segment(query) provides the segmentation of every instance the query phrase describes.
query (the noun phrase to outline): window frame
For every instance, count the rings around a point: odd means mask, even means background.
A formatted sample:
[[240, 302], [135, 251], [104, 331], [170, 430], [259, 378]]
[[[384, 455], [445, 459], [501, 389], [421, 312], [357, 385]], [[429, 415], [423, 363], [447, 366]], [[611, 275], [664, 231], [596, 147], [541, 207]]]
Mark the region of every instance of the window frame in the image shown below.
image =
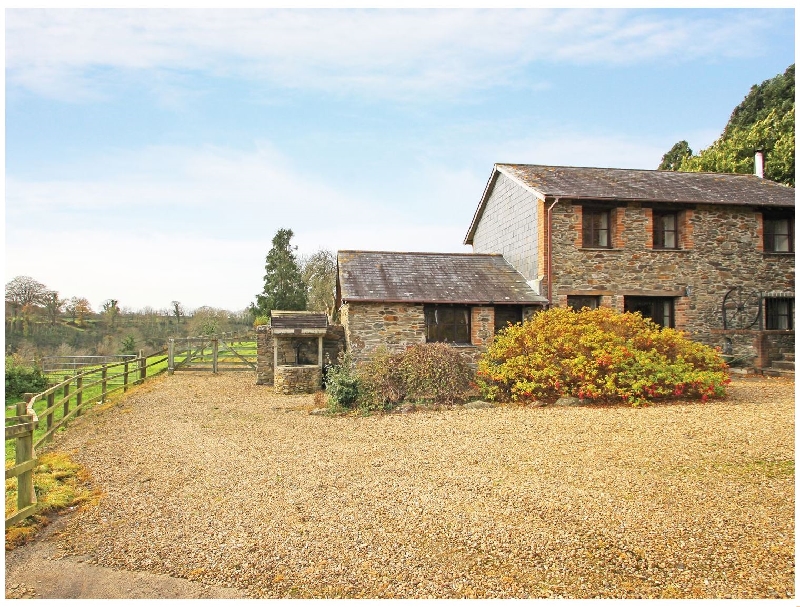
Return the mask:
[[[772, 253], [794, 253], [795, 248], [794, 243], [794, 216], [787, 213], [765, 213], [762, 215], [763, 225], [763, 248], [765, 252]], [[783, 249], [776, 248], [776, 236], [782, 236], [786, 238], [787, 248]], [[786, 222], [786, 231], [779, 232], [774, 228], [782, 222]]]
[[[524, 319], [523, 306], [519, 305], [498, 305], [494, 307], [494, 332], [496, 335], [498, 331], [504, 329], [508, 326], [508, 323], [516, 324], [522, 322]], [[506, 315], [498, 314], [499, 311], [508, 313]], [[514, 315], [514, 320], [507, 317]], [[502, 322], [498, 321], [502, 318]]]
[[[582, 231], [581, 242], [583, 248], [608, 249], [613, 248], [613, 240], [612, 227], [613, 219], [612, 208], [587, 205], [582, 206], [582, 214], [581, 227]], [[606, 219], [607, 228], [603, 228], [594, 224], [597, 218], [601, 224], [604, 216]], [[601, 234], [605, 232], [606, 240], [606, 244], [601, 244]]]
[[[764, 297], [764, 326], [766, 330], [794, 330], [794, 298], [788, 297]], [[782, 309], [785, 304], [785, 310]]]
[[[652, 244], [654, 249], [663, 250], [676, 250], [680, 249], [680, 215], [678, 211], [664, 210], [653, 210], [653, 240]], [[674, 219], [674, 229], [668, 230], [663, 222], [668, 216]], [[674, 239], [674, 246], [669, 246], [666, 244], [667, 234], [672, 234]]]
[[[601, 296], [597, 295], [587, 295], [577, 294], [575, 295], [567, 295], [567, 307], [571, 307], [574, 311], [579, 311], [585, 307], [593, 310], [600, 307], [601, 300]], [[584, 305], [589, 302], [592, 305]], [[585, 300], [578, 302], [574, 300]], [[573, 299], [573, 303], [569, 302]]]
[[[425, 304], [424, 308], [425, 326], [425, 337], [426, 343], [445, 343], [459, 345], [471, 345], [471, 306], [456, 304]], [[465, 323], [458, 323], [456, 312], [463, 312], [465, 316]], [[466, 331], [466, 341], [459, 341], [460, 334]], [[450, 314], [451, 320], [446, 319]], [[442, 312], [441, 318], [439, 312]]]
[[[648, 318], [661, 327], [668, 328], [675, 328], [675, 297], [650, 296], [624, 296], [624, 312], [639, 312], [643, 317]], [[639, 310], [630, 309], [637, 304], [641, 305], [648, 304], [653, 306], [652, 313], [645, 315]], [[667, 323], [662, 322], [667, 318]]]

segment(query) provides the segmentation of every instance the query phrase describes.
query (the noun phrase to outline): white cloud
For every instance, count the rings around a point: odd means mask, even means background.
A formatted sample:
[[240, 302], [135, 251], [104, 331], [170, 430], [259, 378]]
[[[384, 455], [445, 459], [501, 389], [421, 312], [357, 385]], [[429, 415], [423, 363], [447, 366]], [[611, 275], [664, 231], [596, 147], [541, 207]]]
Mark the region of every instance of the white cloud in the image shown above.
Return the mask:
[[[30, 10], [6, 10], [6, 70], [9, 85], [56, 98], [77, 99], [111, 94], [104, 83], [116, 69], [132, 76], [149, 72], [178, 71], [242, 78], [345, 95], [354, 93], [384, 98], [411, 99], [426, 95], [448, 96], [481, 89], [499, 83], [508, 84], [535, 62], [564, 62], [586, 64], [628, 64], [660, 58], [671, 61], [699, 61], [757, 53], [775, 18], [774, 13], [724, 11], [692, 13], [655, 11], [585, 10], [560, 11], [535, 9], [495, 10]], [[181, 93], [150, 75], [142, 80], [166, 90], [167, 104]]]

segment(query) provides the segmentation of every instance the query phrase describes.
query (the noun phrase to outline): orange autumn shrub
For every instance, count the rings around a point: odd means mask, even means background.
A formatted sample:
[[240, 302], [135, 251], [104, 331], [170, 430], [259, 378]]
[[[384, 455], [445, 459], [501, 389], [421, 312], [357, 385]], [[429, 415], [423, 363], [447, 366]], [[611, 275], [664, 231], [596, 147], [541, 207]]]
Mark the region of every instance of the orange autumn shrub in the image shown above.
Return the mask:
[[525, 323], [510, 326], [497, 334], [478, 364], [478, 384], [487, 399], [512, 401], [549, 400], [569, 396], [591, 401], [623, 401], [637, 406], [658, 398], [686, 396], [703, 399], [724, 396], [728, 378], [726, 365], [716, 350], [688, 339], [679, 331], [661, 327], [638, 314], [620, 313], [609, 308], [575, 311], [570, 308], [554, 308], [537, 314]]

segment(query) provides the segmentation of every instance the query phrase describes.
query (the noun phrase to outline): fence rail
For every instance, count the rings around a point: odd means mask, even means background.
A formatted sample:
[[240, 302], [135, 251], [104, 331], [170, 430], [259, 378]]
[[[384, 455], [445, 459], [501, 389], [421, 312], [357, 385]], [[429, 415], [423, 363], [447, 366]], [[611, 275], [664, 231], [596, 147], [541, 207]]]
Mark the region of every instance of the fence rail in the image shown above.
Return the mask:
[[[85, 407], [93, 402], [103, 403], [110, 394], [119, 390], [127, 391], [129, 386], [143, 383], [148, 376], [148, 370], [159, 365], [164, 366], [150, 376], [166, 371], [167, 351], [163, 350], [147, 357], [141, 351], [137, 357], [121, 362], [90, 367], [72, 376], [65, 376], [63, 380], [38, 394], [24, 394], [24, 401], [13, 405], [16, 415], [6, 418], [5, 440], [15, 440], [15, 466], [6, 469], [6, 479], [17, 477], [17, 510], [5, 520], [6, 528], [35, 513], [37, 504], [33, 481], [33, 471], [37, 464], [35, 450], [51, 437], [59, 428], [64, 427], [71, 418], [81, 415]], [[45, 430], [35, 438], [36, 429]], [[37, 403], [41, 410], [36, 412]]]
[[45, 375], [67, 372], [87, 367], [93, 367], [105, 364], [110, 364], [134, 360], [137, 358], [137, 354], [127, 354], [123, 355], [106, 355], [102, 356], [90, 355], [48, 356], [42, 357], [42, 370]]

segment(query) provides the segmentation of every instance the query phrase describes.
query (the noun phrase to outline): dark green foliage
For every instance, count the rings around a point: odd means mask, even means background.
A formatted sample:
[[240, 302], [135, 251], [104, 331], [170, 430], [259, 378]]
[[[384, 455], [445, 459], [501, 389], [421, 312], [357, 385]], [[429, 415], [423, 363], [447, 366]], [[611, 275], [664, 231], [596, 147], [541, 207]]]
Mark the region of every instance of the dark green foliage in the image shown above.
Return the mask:
[[674, 145], [662, 158], [661, 163], [658, 168], [660, 170], [676, 171], [685, 158], [691, 157], [693, 153], [687, 141], [683, 140]]
[[765, 152], [765, 178], [794, 187], [795, 178], [795, 137], [794, 64], [784, 73], [753, 87], [741, 104], [734, 110], [721, 136], [711, 146], [693, 156], [686, 142], [678, 142], [663, 158], [659, 169], [693, 172], [708, 172], [753, 174], [754, 170], [754, 157], [757, 150]]
[[353, 407], [356, 403], [359, 395], [359, 381], [350, 355], [347, 353], [340, 356], [337, 364], [327, 368], [325, 376], [325, 391], [328, 398], [328, 402], [331, 407], [348, 409]]
[[47, 382], [40, 367], [35, 364], [26, 363], [16, 356], [7, 356], [5, 360], [5, 392], [7, 400], [10, 397], [16, 398], [21, 397], [25, 392], [37, 393], [42, 391], [47, 387]]
[[257, 303], [251, 307], [256, 316], [261, 315], [269, 315], [272, 310], [305, 310], [307, 301], [306, 288], [301, 275], [301, 271], [294, 253], [295, 248], [290, 244], [294, 233], [289, 229], [279, 229], [272, 241], [272, 247], [268, 253], [266, 260], [263, 292], [256, 296]]
[[733, 111], [723, 133], [723, 137], [728, 136], [737, 129], [748, 129], [758, 122], [765, 119], [773, 109], [779, 115], [787, 114], [795, 105], [795, 65], [791, 64], [782, 75], [778, 75], [757, 85], [753, 85], [747, 96]]

